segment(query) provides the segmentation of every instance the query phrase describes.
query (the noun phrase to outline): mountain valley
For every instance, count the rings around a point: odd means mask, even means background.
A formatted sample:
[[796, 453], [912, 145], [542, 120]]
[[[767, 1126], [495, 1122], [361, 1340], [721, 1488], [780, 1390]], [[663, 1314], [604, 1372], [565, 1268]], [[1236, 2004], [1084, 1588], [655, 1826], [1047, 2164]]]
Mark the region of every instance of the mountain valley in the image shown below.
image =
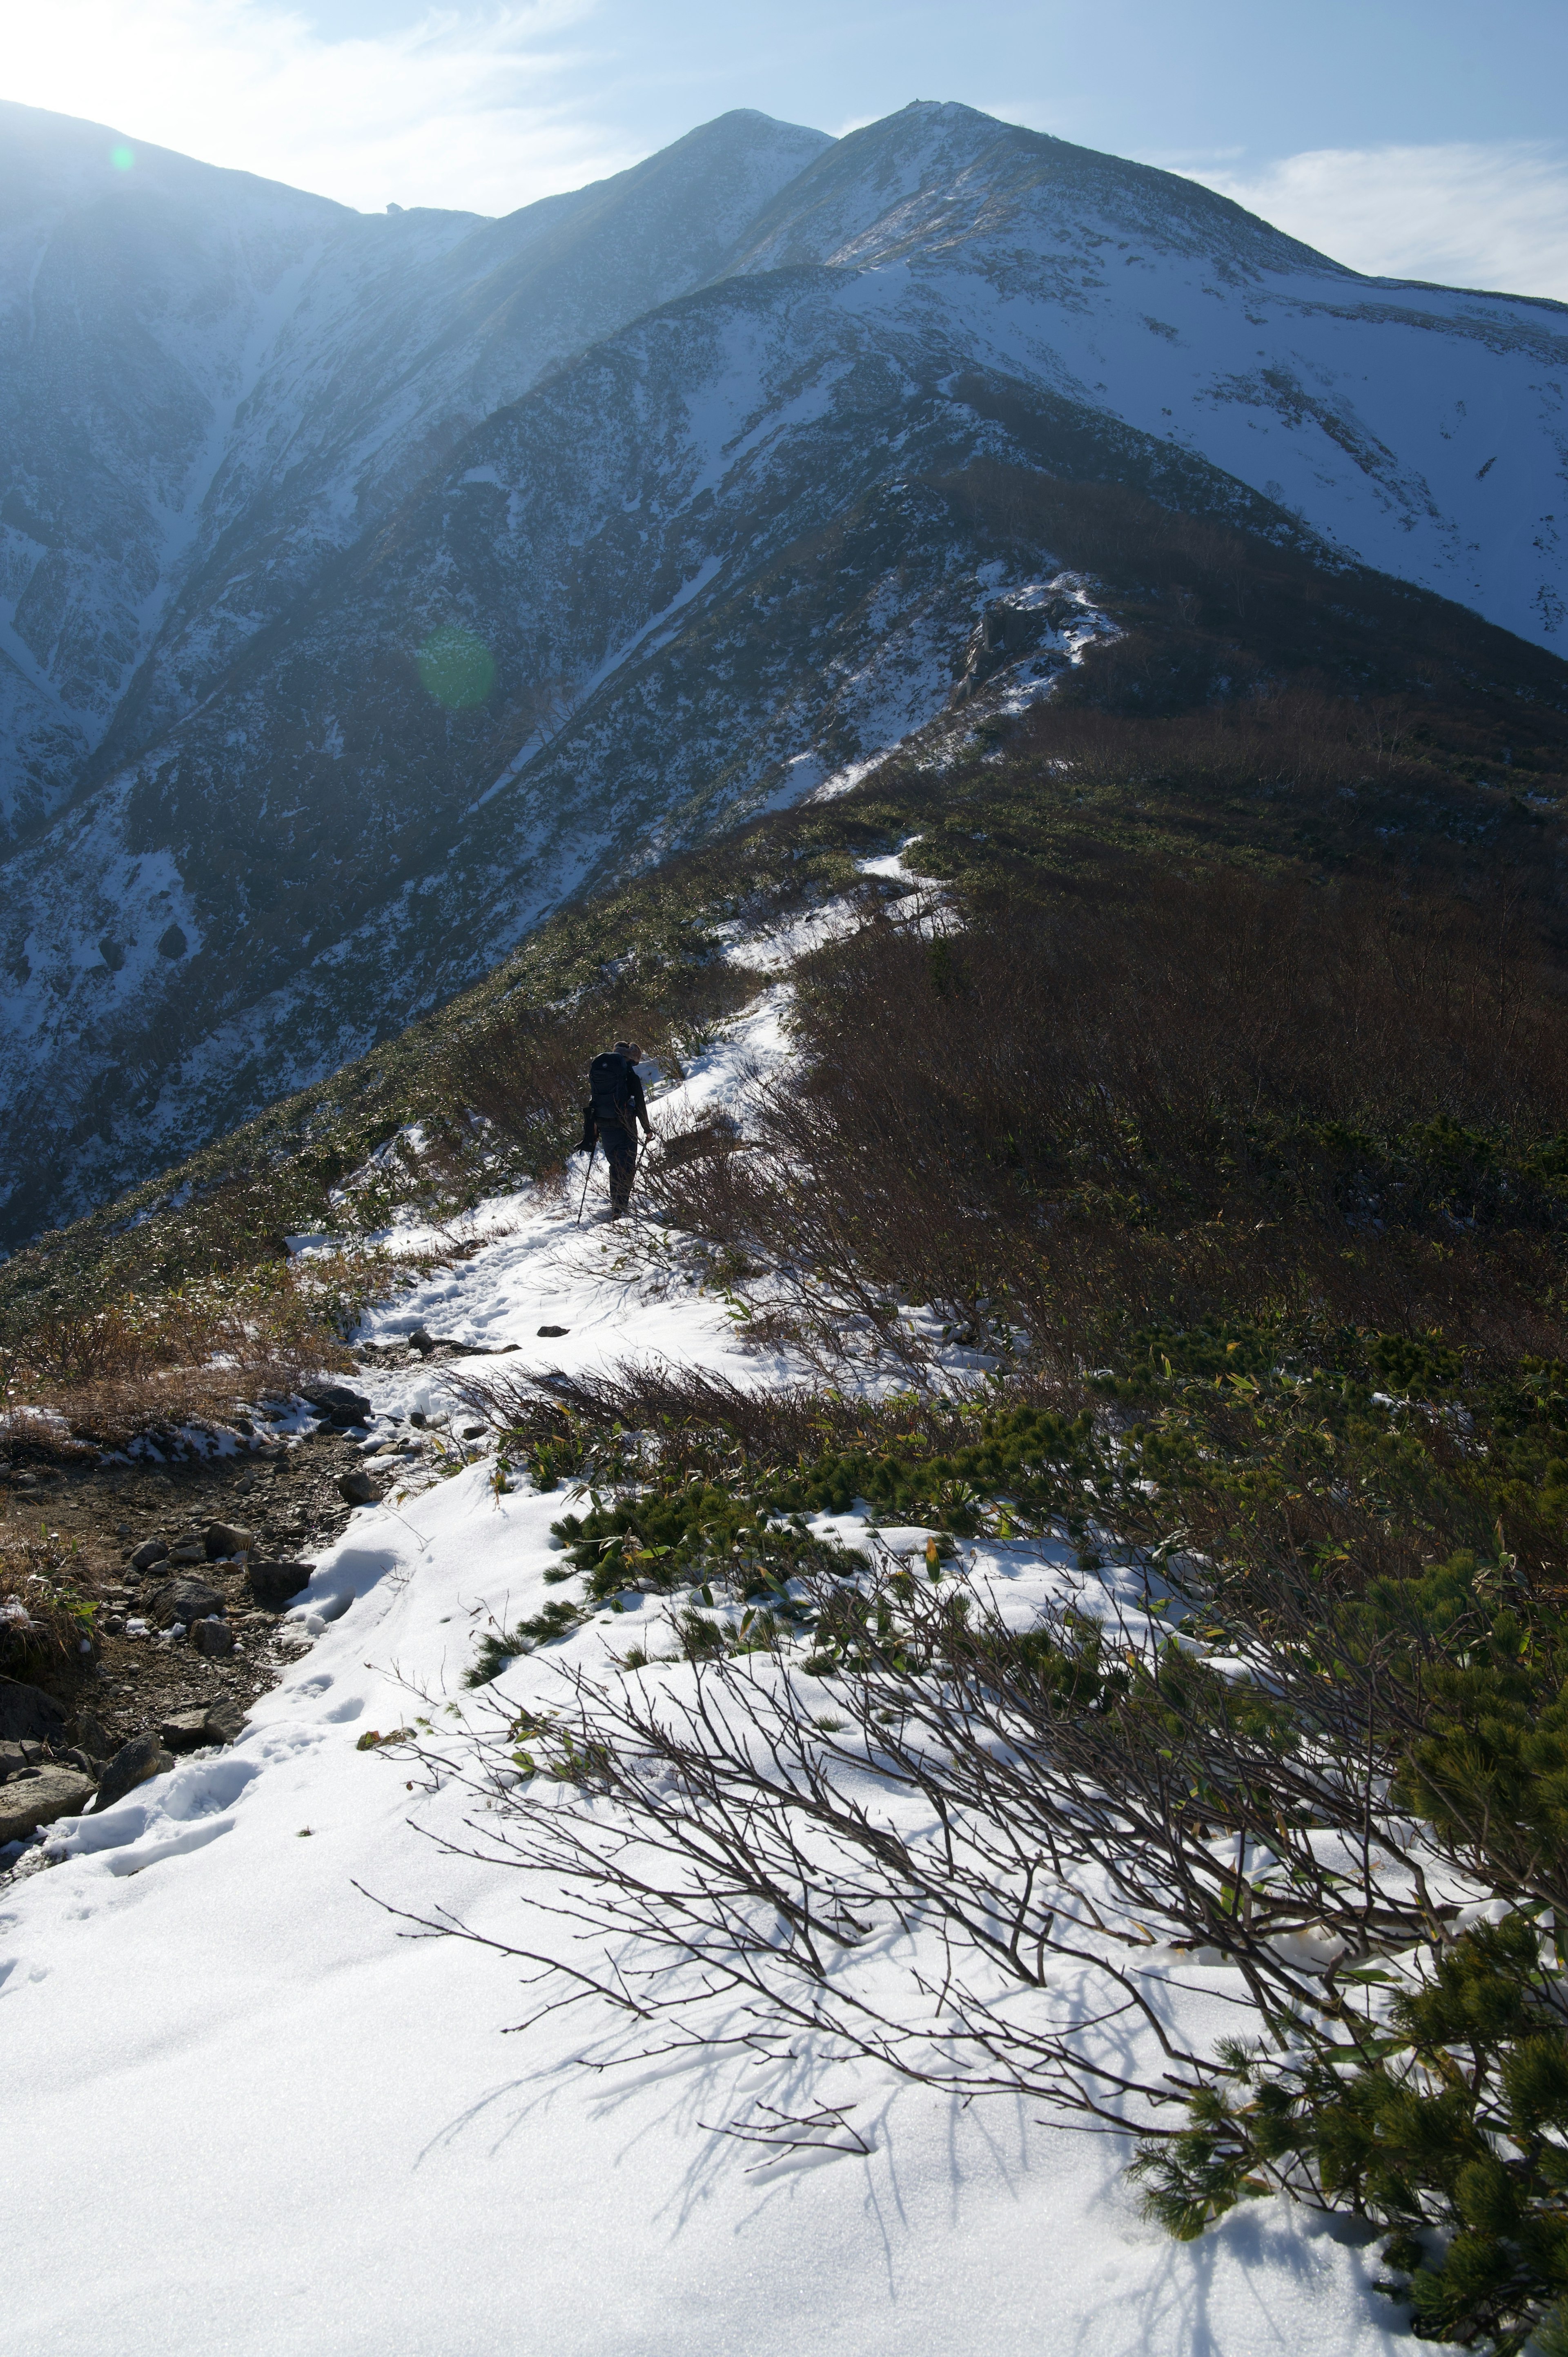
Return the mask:
[[[851, 783], [899, 746], [944, 745], [1049, 693], [1124, 628], [1095, 567], [1045, 530], [1036, 484], [1116, 485], [1164, 511], [1296, 553], [1327, 582], [1408, 585], [1443, 631], [1549, 704], [1559, 692], [1564, 571], [1551, 484], [1563, 482], [1565, 317], [1556, 304], [1357, 278], [1194, 184], [940, 104], [920, 104], [838, 141], [757, 115], [726, 115], [617, 179], [496, 221], [413, 211], [377, 219], [146, 148], [116, 169], [110, 132], [8, 108], [4, 212], [3, 795], [10, 839], [0, 871], [0, 1235], [12, 1245], [143, 1178], [348, 1062], [473, 984], [553, 910], [772, 809]], [[1243, 692], [1240, 671], [1219, 645], [1181, 692], [1206, 707]], [[973, 673], [976, 630], [1019, 659]]]

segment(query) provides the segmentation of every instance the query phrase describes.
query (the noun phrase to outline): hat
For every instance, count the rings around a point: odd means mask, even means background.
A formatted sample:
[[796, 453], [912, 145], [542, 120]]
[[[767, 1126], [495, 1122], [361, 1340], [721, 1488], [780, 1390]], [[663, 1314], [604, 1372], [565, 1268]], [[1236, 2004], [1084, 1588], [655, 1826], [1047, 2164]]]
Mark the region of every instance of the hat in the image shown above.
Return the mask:
[[617, 1039], [611, 1052], [623, 1056], [635, 1064], [642, 1060], [640, 1048], [623, 1039]]

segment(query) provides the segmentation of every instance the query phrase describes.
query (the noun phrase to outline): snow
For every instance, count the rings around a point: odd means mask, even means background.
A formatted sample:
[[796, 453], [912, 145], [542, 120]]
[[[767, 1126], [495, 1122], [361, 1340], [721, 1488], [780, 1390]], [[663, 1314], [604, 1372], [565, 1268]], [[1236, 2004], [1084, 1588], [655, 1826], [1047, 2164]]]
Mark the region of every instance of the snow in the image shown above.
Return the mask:
[[560, 734], [573, 716], [619, 670], [638, 656], [656, 652], [669, 636], [676, 617], [708, 586], [722, 568], [722, 559], [709, 555], [662, 608], [638, 627], [628, 639], [603, 657], [580, 684], [561, 704], [546, 725], [532, 733], [494, 781], [469, 808], [478, 810], [521, 774], [536, 752]]
[[[222, 175], [207, 260], [134, 286], [188, 418], [178, 455], [139, 395], [124, 415], [129, 458], [77, 485], [53, 405], [66, 317], [59, 253], [39, 271], [31, 215], [0, 275], [19, 323], [36, 277], [40, 343], [24, 383], [46, 468], [0, 533], [1, 716], [18, 748], [16, 823], [32, 831], [70, 794], [160, 601], [163, 621], [116, 741], [135, 769], [107, 775], [13, 861], [0, 1005], [0, 1097], [18, 1135], [48, 1104], [49, 1189], [13, 1154], [0, 1176], [17, 1229], [81, 1211], [332, 1071], [474, 980], [607, 859], [629, 873], [761, 811], [859, 783], [894, 749], [940, 761], [982, 717], [1021, 712], [1081, 654], [1092, 610], [950, 716], [947, 703], [978, 604], [1051, 563], [1031, 547], [1004, 569], [932, 492], [955, 467], [1028, 459], [994, 409], [1002, 381], [1146, 435], [1155, 496], [1230, 512], [1249, 484], [1343, 551], [1441, 590], [1546, 646], [1560, 644], [1564, 589], [1557, 516], [1538, 504], [1562, 469], [1562, 307], [1357, 278], [1184, 181], [1059, 146], [960, 108], [918, 108], [833, 144], [779, 128], [713, 125], [698, 145], [735, 165], [723, 202], [690, 142], [649, 169], [685, 191], [639, 263], [635, 173], [589, 235], [599, 192], [486, 227], [452, 216], [363, 221]], [[428, 717], [401, 655], [411, 622], [450, 595], [521, 695], [430, 791], [401, 761], [404, 729]], [[217, 847], [247, 827], [290, 856], [346, 800], [395, 847], [362, 889], [355, 862], [297, 931], [260, 915]], [[119, 879], [149, 841], [172, 860], [166, 911]], [[360, 701], [367, 663], [392, 656], [389, 705], [368, 735]], [[366, 553], [323, 603], [310, 595], [329, 555], [361, 539]], [[839, 567], [822, 576], [793, 560], [843, 528]], [[176, 755], [190, 802], [177, 825], [157, 780]], [[175, 920], [204, 971], [156, 953]], [[567, 218], [578, 225], [542, 280], [530, 274]], [[778, 193], [752, 245], [746, 207], [765, 185]], [[193, 206], [206, 168], [166, 159]], [[109, 490], [134, 500], [135, 530], [123, 537]], [[1197, 457], [1230, 479], [1183, 483]], [[946, 748], [910, 741], [953, 724]]]
[[[1392, 2357], [1393, 2317], [1371, 2294], [1372, 2255], [1282, 2202], [1251, 2204], [1196, 2247], [1177, 2247], [1139, 2216], [1114, 2145], [1041, 2121], [1028, 2105], [974, 2105], [864, 2076], [853, 2116], [868, 2153], [814, 2152], [768, 2164], [716, 2130], [756, 2098], [752, 2069], [702, 2054], [618, 2074], [575, 2068], [602, 2029], [570, 2011], [514, 2040], [502, 2034], [529, 2009], [516, 1966], [473, 1944], [415, 1936], [387, 1909], [448, 1910], [487, 1938], [527, 1939], [530, 1901], [499, 1865], [442, 1857], [429, 1836], [460, 1839], [477, 1803], [455, 1779], [415, 1789], [397, 1751], [356, 1747], [425, 1716], [459, 1756], [462, 1714], [488, 1707], [460, 1684], [478, 1632], [539, 1609], [563, 1494], [498, 1493], [484, 1458], [359, 1513], [295, 1608], [300, 1656], [231, 1749], [189, 1757], [105, 1813], [53, 1827], [38, 1865], [0, 1887], [0, 2140], [16, 2158], [6, 2210], [11, 2268], [0, 2350], [38, 2357], [113, 2357], [149, 2345], [169, 2357], [485, 2353], [524, 2347], [561, 2357], [820, 2357], [897, 2347], [901, 2357], [1036, 2357], [1045, 2348], [1091, 2357], [1257, 2357], [1264, 2352]], [[486, 1203], [473, 1222], [482, 1248], [371, 1318], [371, 1340], [419, 1326], [517, 1352], [499, 1365], [586, 1371], [652, 1354], [760, 1383], [799, 1377], [785, 1357], [749, 1354], [717, 1301], [631, 1265], [622, 1227], [573, 1223], [573, 1202], [528, 1189]], [[745, 1119], [746, 1089], [787, 1054], [788, 982], [766, 990], [676, 1085], [652, 1082], [655, 1125], [673, 1132], [721, 1110]], [[1142, 1588], [1124, 1565], [1089, 1578], [1055, 1545], [976, 1548], [971, 1568], [1020, 1622], [1069, 1585], [1101, 1610], [1133, 1616]], [[546, 1697], [561, 1659], [602, 1665], [634, 1635], [658, 1654], [665, 1599], [649, 1598], [511, 1666], [498, 1690], [511, 1704]], [[380, 1419], [441, 1397], [436, 1371], [362, 1375]], [[1219, 1987], [1184, 1999], [1199, 2030], [1234, 2023]], [[923, 1530], [887, 1529], [884, 1544], [919, 1550]], [[854, 1515], [832, 1524], [852, 1544], [869, 1535]]]

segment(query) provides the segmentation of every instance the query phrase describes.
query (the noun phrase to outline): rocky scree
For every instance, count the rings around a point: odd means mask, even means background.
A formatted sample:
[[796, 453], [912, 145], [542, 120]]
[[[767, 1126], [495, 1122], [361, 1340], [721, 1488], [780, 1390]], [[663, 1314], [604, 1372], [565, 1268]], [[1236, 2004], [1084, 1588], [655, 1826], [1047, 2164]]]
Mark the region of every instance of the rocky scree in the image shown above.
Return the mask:
[[338, 1486], [350, 1472], [381, 1495], [357, 1462], [369, 1401], [342, 1385], [319, 1385], [322, 1425], [285, 1445], [258, 1434], [242, 1453], [160, 1458], [0, 1460], [0, 1532], [47, 1540], [91, 1608], [91, 1634], [70, 1666], [39, 1668], [38, 1679], [0, 1676], [0, 1870], [14, 1861], [5, 1846], [25, 1842], [59, 1817], [109, 1805], [185, 1751], [237, 1738], [250, 1705], [274, 1683], [300, 1641], [280, 1617], [312, 1576], [312, 1554], [338, 1538], [351, 1516]]

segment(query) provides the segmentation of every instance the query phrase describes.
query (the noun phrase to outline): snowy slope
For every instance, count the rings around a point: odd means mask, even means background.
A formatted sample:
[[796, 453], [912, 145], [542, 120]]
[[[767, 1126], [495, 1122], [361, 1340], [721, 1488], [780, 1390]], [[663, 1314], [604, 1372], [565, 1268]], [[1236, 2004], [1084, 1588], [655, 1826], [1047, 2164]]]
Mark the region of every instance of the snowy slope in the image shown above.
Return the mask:
[[[0, 106], [0, 440], [5, 475], [0, 503], [0, 646], [76, 734], [48, 775], [48, 802], [68, 791], [82, 748], [102, 736], [151, 636], [185, 554], [236, 409], [251, 389], [259, 358], [311, 262], [356, 221], [344, 208], [247, 175], [217, 171], [161, 149], [139, 148], [133, 169], [114, 167], [113, 131], [7, 103]], [[36, 723], [0, 769], [0, 842], [9, 821], [30, 814], [18, 769], [38, 760]]]
[[[183, 724], [158, 761], [124, 774], [13, 859], [16, 912], [0, 992], [0, 1100], [11, 1108], [21, 1217], [54, 1183], [37, 1140], [62, 1132], [75, 1202], [112, 1190], [129, 1161], [157, 1168], [257, 1105], [319, 1076], [479, 974], [566, 893], [854, 768], [942, 711], [982, 606], [1036, 575], [1026, 556], [1000, 562], [977, 529], [922, 483], [1008, 443], [970, 407], [911, 379], [901, 356], [793, 276], [713, 290], [625, 331], [489, 424], [291, 640], [235, 668], [225, 697]], [[428, 635], [456, 623], [491, 651], [496, 683], [478, 708], [446, 712], [425, 692], [414, 657]], [[171, 959], [162, 947], [174, 922], [187, 950]]]
[[1564, 522], [1568, 456], [1568, 306], [1358, 275], [1290, 239], [1197, 184], [1000, 124], [959, 105], [923, 105], [843, 139], [782, 192], [738, 266], [757, 272], [815, 263], [873, 275], [864, 300], [903, 319], [941, 319], [943, 333], [969, 343], [976, 362], [1024, 376], [1204, 456], [1367, 563], [1436, 590], [1541, 645], [1568, 645]]
[[[708, 275], [767, 199], [824, 144], [823, 135], [742, 113], [704, 127], [631, 172], [497, 221], [419, 209], [375, 217], [137, 143], [132, 149], [110, 128], [0, 105], [0, 650], [32, 666], [91, 748], [117, 717], [116, 746], [132, 751], [191, 706], [251, 637], [317, 585], [327, 562], [379, 522], [475, 422], [519, 394], [551, 362]], [[0, 828], [34, 807], [0, 769]], [[49, 801], [68, 791], [81, 761], [55, 750]], [[39, 763], [38, 727], [22, 740]]]
[[629, 171], [495, 221], [418, 211], [363, 222], [305, 279], [226, 439], [223, 460], [204, 504], [187, 584], [165, 614], [152, 659], [125, 702], [108, 754], [119, 759], [156, 738], [212, 688], [239, 651], [318, 585], [329, 562], [382, 523], [471, 429], [569, 355], [708, 278], [766, 202], [827, 142], [822, 135], [740, 110], [699, 129]]
[[[1176, 2246], [1142, 2220], [1118, 2173], [1125, 2153], [1005, 2104], [962, 2111], [934, 2093], [865, 2079], [852, 2090], [868, 2153], [780, 2168], [714, 2132], [758, 2100], [756, 2067], [704, 2058], [596, 2076], [574, 2066], [605, 2047], [601, 2023], [571, 2012], [519, 2039], [502, 2034], [529, 2009], [515, 1964], [456, 1942], [409, 1939], [383, 1906], [454, 1911], [475, 1932], [514, 1943], [553, 1937], [504, 1867], [442, 1858], [425, 1835], [458, 1838], [485, 1808], [455, 1777], [411, 1792], [412, 1762], [355, 1747], [429, 1707], [460, 1763], [460, 1723], [442, 1710], [486, 1711], [459, 1684], [479, 1630], [539, 1609], [561, 1495], [493, 1494], [485, 1463], [357, 1518], [295, 1609], [306, 1652], [231, 1750], [192, 1756], [105, 1813], [52, 1828], [49, 1867], [0, 1885], [0, 2140], [21, 2158], [6, 2213], [13, 2253], [0, 2343], [8, 2357], [110, 2357], [154, 2344], [167, 2356], [487, 2356], [514, 2351], [570, 2357], [806, 2357], [897, 2348], [901, 2357], [1036, 2357], [1042, 2349], [1153, 2357], [1390, 2357], [1402, 2341], [1369, 2287], [1375, 2266], [1346, 2238], [1278, 2202], [1250, 2204], [1195, 2248]], [[526, 1194], [480, 1207], [481, 1252], [380, 1317], [382, 1335], [421, 1324], [538, 1355], [542, 1322], [570, 1329], [549, 1352], [570, 1369], [655, 1351], [755, 1383], [788, 1378], [786, 1361], [744, 1355], [713, 1302], [684, 1290], [662, 1299], [617, 1265], [617, 1230], [575, 1228], [561, 1205]], [[740, 1103], [745, 1067], [778, 1060], [782, 988], [760, 1001], [654, 1115], [678, 1128], [697, 1110]], [[548, 1698], [554, 1658], [604, 1664], [635, 1638], [660, 1653], [658, 1598], [507, 1671], [499, 1693], [511, 1705]], [[983, 1550], [974, 1566], [1020, 1622], [1069, 1576], [1065, 1548]], [[438, 1404], [425, 1372], [366, 1378], [381, 1412]], [[1207, 2035], [1235, 2025], [1221, 1986], [1186, 1998], [1187, 2027]]]
[[[564, 895], [859, 768], [943, 707], [985, 596], [1052, 573], [1052, 550], [1025, 550], [987, 587], [993, 553], [941, 488], [976, 460], [1120, 477], [1191, 511], [1292, 531], [1466, 603], [1542, 647], [1563, 646], [1563, 307], [1356, 277], [1196, 185], [944, 105], [920, 104], [837, 142], [755, 115], [726, 115], [627, 175], [493, 223], [428, 213], [371, 220], [152, 152], [125, 175], [103, 165], [105, 133], [13, 109], [3, 124], [55, 160], [14, 173], [0, 246], [16, 480], [0, 509], [0, 717], [12, 716], [3, 792], [27, 829], [0, 889], [0, 1232], [16, 1239], [146, 1173], [346, 1059], [470, 981]], [[111, 383], [103, 464], [72, 468], [75, 389], [95, 396], [113, 359], [81, 294], [113, 268], [124, 285], [105, 317], [144, 365]], [[478, 670], [471, 700], [441, 701], [420, 655], [456, 630]]]

